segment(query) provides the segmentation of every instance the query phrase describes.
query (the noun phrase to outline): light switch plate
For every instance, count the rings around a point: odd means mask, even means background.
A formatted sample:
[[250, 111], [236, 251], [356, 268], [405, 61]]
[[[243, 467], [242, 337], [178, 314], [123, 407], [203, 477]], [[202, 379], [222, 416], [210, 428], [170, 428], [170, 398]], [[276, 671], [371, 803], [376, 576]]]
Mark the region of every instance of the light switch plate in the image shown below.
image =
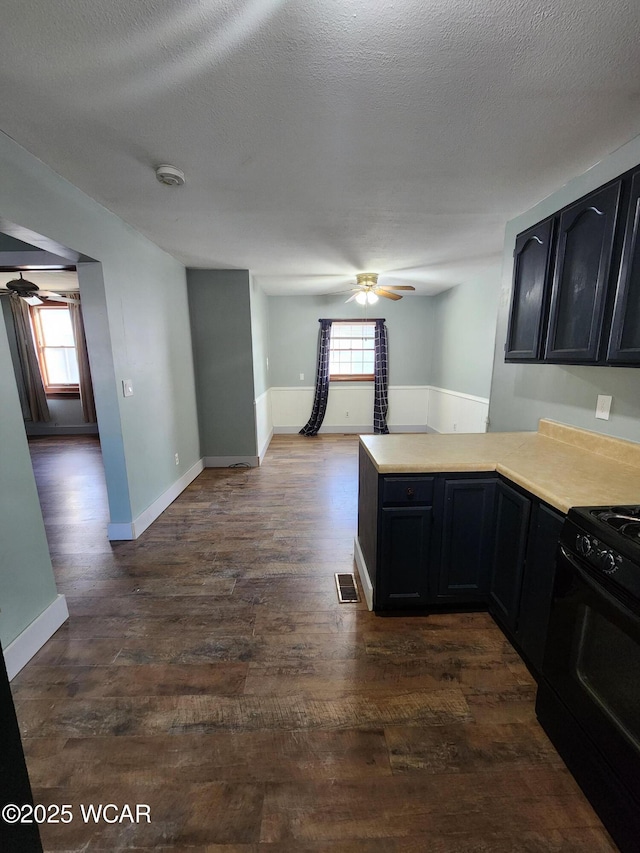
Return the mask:
[[128, 397], [133, 396], [133, 387], [132, 380], [128, 379], [124, 379], [122, 382], [123, 396]]
[[608, 420], [610, 415], [610, 410], [612, 402], [612, 396], [598, 395], [597, 400], [597, 404], [595, 417], [598, 419]]

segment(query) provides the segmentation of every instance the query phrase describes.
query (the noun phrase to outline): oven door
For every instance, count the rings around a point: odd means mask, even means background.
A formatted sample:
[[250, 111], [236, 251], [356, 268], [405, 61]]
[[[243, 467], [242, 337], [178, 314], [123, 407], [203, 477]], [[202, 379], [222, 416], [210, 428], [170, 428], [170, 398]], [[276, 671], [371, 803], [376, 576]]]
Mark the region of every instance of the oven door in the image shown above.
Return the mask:
[[548, 684], [561, 700], [588, 738], [585, 748], [596, 748], [619, 780], [640, 804], [640, 610], [634, 602], [620, 600], [611, 586], [594, 574], [593, 570], [560, 545], [558, 555], [553, 605], [544, 657], [543, 674]]

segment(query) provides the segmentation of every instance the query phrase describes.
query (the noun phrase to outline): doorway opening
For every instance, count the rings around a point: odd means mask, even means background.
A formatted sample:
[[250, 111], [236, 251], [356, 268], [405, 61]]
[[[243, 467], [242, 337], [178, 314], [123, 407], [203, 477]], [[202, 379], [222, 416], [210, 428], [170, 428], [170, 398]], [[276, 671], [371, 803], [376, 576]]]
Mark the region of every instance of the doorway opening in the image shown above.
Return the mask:
[[91, 337], [85, 333], [83, 313], [94, 310], [99, 299], [93, 293], [84, 294], [76, 264], [97, 263], [42, 236], [0, 220], [0, 308], [7, 333], [13, 370], [51, 555], [59, 551], [63, 529], [67, 548], [85, 547], [90, 525], [93, 537], [106, 541], [109, 518], [108, 496], [91, 375]]

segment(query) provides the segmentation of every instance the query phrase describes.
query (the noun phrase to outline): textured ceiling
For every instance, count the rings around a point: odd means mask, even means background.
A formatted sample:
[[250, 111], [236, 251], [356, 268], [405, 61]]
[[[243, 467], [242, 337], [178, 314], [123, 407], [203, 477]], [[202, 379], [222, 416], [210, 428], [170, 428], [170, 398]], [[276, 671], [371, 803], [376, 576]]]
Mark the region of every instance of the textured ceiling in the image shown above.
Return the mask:
[[[336, 289], [356, 271], [371, 270], [388, 274], [380, 280], [414, 283], [420, 293], [436, 292], [466, 279], [471, 271], [498, 258], [506, 222], [640, 132], [640, 3], [636, 0], [395, 0], [55, 0], [4, 0], [0, 41], [0, 128], [46, 163], [188, 266], [249, 268], [268, 293], [318, 293]], [[168, 162], [186, 171], [187, 185], [171, 190], [155, 181], [154, 166]]]

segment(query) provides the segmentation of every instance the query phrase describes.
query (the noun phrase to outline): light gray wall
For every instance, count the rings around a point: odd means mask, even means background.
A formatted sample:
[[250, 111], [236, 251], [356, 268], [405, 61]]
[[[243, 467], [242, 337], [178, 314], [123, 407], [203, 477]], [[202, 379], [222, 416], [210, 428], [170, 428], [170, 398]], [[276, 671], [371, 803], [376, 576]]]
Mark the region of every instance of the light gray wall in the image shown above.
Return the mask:
[[[314, 385], [315, 380], [319, 319], [346, 319], [385, 318], [389, 336], [389, 385], [430, 385], [434, 317], [432, 307], [432, 297], [409, 295], [396, 303], [381, 299], [376, 305], [365, 309], [354, 302], [345, 305], [346, 296], [269, 296], [270, 382], [271, 387], [294, 387]], [[300, 372], [304, 374], [304, 380], [299, 379]]]
[[[43, 235], [100, 262], [99, 270], [78, 269], [112, 520], [126, 523], [146, 509], [198, 460], [199, 446], [185, 270], [183, 266], [5, 136], [0, 134], [0, 166], [3, 177], [0, 187], [0, 216]], [[122, 397], [121, 379], [133, 380], [134, 397]], [[180, 453], [180, 466], [175, 466], [174, 453]]]
[[249, 272], [245, 270], [213, 270], [189, 269], [187, 273], [194, 359], [196, 367], [196, 380], [202, 456], [257, 456], [254, 404], [254, 383]]
[[[79, 276], [112, 521], [129, 522], [147, 508], [200, 458], [185, 268], [4, 135], [0, 134], [0, 217], [45, 236], [100, 262], [80, 264]], [[28, 451], [4, 322], [0, 324], [0, 419], [2, 464], [0, 484], [3, 505], [0, 514], [0, 593], [2, 600], [0, 635], [6, 644], [53, 600], [55, 591]], [[134, 397], [123, 399], [119, 382], [124, 378], [133, 379]], [[174, 466], [174, 452], [180, 452], [180, 466]], [[24, 579], [13, 576], [25, 570]]]
[[254, 387], [256, 399], [270, 388], [269, 375], [269, 324], [268, 297], [256, 282], [251, 279], [250, 284], [251, 324], [253, 359]]
[[40, 508], [10, 356], [5, 326], [0, 322], [0, 452], [0, 641], [4, 648], [56, 598], [56, 590]]
[[445, 389], [482, 397], [489, 397], [494, 354], [496, 322], [501, 282], [501, 266], [497, 262], [494, 266], [480, 273], [471, 280], [433, 297], [433, 351], [431, 384]]
[[[512, 283], [513, 251], [516, 235], [640, 162], [640, 137], [637, 137], [580, 176], [575, 178], [530, 210], [509, 222], [506, 229], [494, 365], [489, 412], [491, 431], [516, 430], [535, 430], [539, 419], [543, 417], [595, 431], [640, 442], [640, 368], [611, 368], [605, 367], [504, 364], [504, 354]], [[613, 401], [610, 421], [594, 419], [598, 394], [612, 395]]]

